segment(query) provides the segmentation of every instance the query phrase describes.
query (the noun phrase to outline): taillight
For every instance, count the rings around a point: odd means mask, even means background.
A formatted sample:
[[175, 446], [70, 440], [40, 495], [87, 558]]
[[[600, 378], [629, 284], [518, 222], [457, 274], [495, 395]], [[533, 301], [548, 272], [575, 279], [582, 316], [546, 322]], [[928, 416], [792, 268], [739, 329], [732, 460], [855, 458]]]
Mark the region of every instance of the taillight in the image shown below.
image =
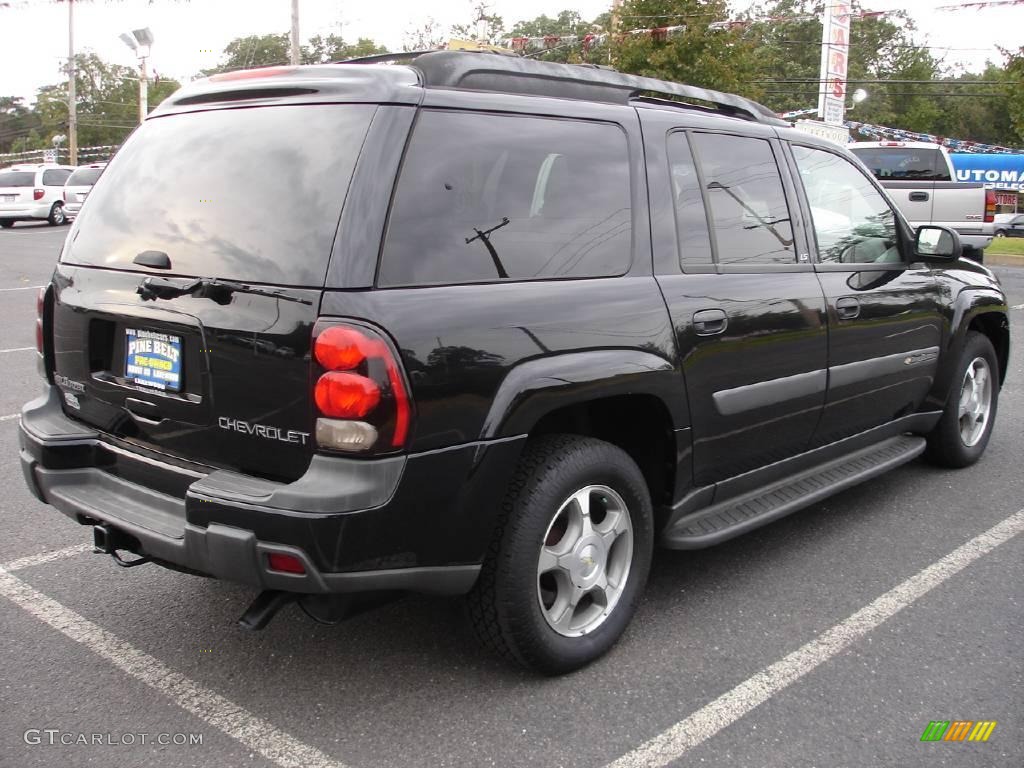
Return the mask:
[[404, 447], [409, 432], [411, 407], [405, 383], [395, 350], [382, 334], [368, 326], [320, 321], [314, 330], [313, 344], [314, 380], [313, 397], [317, 411], [315, 441], [320, 448], [349, 452], [386, 451]]
[[45, 190], [37, 188], [33, 190], [33, 200], [37, 201], [42, 199], [45, 194]]
[[994, 217], [996, 213], [997, 202], [996, 194], [993, 189], [987, 189], [985, 199], [985, 207], [984, 222], [989, 223], [994, 222]]

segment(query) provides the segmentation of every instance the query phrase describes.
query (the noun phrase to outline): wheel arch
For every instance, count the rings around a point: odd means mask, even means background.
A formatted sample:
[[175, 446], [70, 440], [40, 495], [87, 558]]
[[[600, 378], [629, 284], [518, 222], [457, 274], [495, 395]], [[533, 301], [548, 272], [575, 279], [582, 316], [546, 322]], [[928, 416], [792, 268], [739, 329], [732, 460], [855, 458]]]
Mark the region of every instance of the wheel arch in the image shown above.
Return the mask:
[[642, 350], [600, 350], [537, 358], [514, 368], [500, 386], [484, 424], [482, 438], [491, 439], [521, 434], [536, 435], [558, 433], [570, 433], [601, 439], [620, 447], [636, 461], [646, 479], [655, 509], [671, 502], [675, 487], [678, 456], [688, 450], [689, 418], [681, 373], [666, 359]]
[[962, 290], [954, 303], [949, 332], [942, 356], [942, 361], [936, 375], [928, 400], [928, 405], [940, 410], [944, 406], [949, 396], [957, 362], [966, 342], [968, 332], [975, 331], [983, 334], [990, 339], [996, 352], [1000, 386], [1004, 382], [1008, 368], [1010, 342], [1008, 309], [1005, 297], [995, 289], [975, 289]]

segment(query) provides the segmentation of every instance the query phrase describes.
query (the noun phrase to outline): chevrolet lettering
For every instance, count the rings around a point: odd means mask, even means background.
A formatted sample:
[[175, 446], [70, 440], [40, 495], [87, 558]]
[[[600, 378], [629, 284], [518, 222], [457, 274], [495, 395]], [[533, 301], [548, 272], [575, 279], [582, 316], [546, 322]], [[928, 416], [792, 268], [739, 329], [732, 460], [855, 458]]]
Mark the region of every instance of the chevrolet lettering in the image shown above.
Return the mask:
[[218, 417], [218, 426], [222, 429], [235, 431], [271, 440], [276, 440], [287, 443], [294, 443], [305, 445], [310, 433], [291, 430], [283, 430], [277, 427], [250, 423], [242, 420], [225, 417]]

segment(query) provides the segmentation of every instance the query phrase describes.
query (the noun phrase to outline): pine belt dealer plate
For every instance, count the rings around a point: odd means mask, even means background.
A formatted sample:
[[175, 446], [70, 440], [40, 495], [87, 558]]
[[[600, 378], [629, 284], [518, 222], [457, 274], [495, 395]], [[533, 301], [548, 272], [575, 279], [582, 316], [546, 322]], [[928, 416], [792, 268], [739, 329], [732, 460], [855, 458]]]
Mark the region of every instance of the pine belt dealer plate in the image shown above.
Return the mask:
[[179, 336], [132, 328], [126, 328], [126, 378], [136, 384], [161, 390], [177, 392], [181, 389], [182, 361], [182, 340]]

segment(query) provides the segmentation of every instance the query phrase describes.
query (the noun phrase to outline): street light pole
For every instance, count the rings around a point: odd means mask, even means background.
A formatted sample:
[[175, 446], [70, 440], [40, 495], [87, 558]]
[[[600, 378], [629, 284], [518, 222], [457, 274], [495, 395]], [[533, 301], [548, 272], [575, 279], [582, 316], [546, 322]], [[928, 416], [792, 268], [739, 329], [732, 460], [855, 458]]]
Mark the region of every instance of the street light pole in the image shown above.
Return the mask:
[[154, 38], [149, 27], [135, 30], [130, 33], [122, 33], [119, 38], [135, 52], [139, 62], [139, 124], [144, 121], [148, 113], [148, 84], [147, 61]]
[[68, 63], [67, 67], [69, 80], [68, 89], [68, 133], [69, 165], [77, 165], [78, 148], [77, 143], [77, 116], [76, 93], [76, 76], [73, 28], [73, 0], [67, 0], [68, 4]]
[[147, 57], [141, 56], [139, 60], [140, 64], [139, 103], [139, 120], [140, 126], [145, 119], [148, 113], [148, 87], [147, 64]]

